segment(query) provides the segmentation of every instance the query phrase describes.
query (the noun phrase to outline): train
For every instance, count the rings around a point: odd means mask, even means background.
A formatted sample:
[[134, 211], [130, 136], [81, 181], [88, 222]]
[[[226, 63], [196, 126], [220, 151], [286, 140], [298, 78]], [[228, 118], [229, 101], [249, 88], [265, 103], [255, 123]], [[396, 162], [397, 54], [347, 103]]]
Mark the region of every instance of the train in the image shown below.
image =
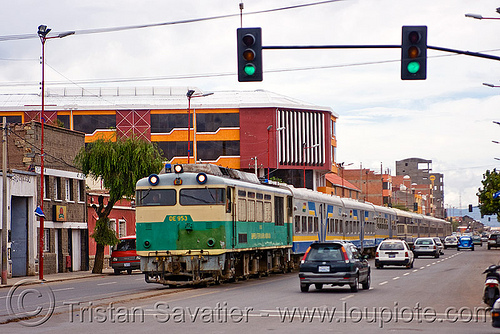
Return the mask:
[[136, 185], [135, 203], [136, 215], [136, 248], [141, 260], [141, 270], [145, 275], [146, 282], [174, 286], [210, 284], [250, 277], [267, 275], [273, 272], [286, 272], [297, 268], [301, 258], [312, 242], [343, 240], [353, 243], [364, 253], [374, 255], [377, 245], [386, 238], [401, 238], [412, 244], [415, 238], [426, 236], [444, 237], [451, 234], [451, 224], [445, 220], [323, 193], [276, 182], [261, 182], [257, 175], [210, 164], [196, 164], [174, 165], [166, 164], [162, 172], [139, 180]]

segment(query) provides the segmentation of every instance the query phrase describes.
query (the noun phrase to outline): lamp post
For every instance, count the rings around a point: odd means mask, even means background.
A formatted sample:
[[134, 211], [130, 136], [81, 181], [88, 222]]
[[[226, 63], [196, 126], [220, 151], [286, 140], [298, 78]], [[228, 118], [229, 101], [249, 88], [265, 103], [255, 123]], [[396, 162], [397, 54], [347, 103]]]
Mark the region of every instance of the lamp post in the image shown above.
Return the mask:
[[[267, 178], [269, 181], [270, 177], [270, 134], [273, 126], [271, 125], [270, 124], [267, 128], [268, 133], [267, 148]], [[280, 131], [285, 129], [285, 127], [280, 127], [275, 130], [275, 132]]]
[[43, 209], [44, 187], [44, 121], [45, 123], [44, 110], [45, 105], [44, 101], [45, 89], [44, 71], [45, 57], [44, 53], [46, 40], [56, 38], [62, 38], [76, 33], [73, 31], [64, 32], [52, 37], [47, 37], [47, 36], [51, 30], [45, 25], [39, 25], [37, 33], [40, 39], [42, 46], [42, 53], [41, 60], [42, 70], [41, 93], [41, 112], [40, 116], [41, 128], [41, 148], [40, 163], [41, 167], [40, 178], [40, 199], [39, 210], [35, 211], [35, 214], [40, 218], [39, 237], [39, 279], [43, 281], [43, 260], [44, 238], [44, 218]]
[[342, 197], [345, 197], [344, 190], [344, 180], [343, 176], [344, 168], [345, 167], [352, 165], [354, 163], [350, 163], [346, 165], [345, 166], [345, 162], [342, 162], [337, 164], [341, 171], [341, 179], [342, 193]]
[[314, 148], [319, 146], [319, 144], [315, 144], [311, 146], [307, 147], [306, 148], [306, 144], [304, 141], [303, 146], [303, 187], [306, 188], [306, 158], [305, 153], [306, 149], [309, 149]]
[[[190, 143], [191, 121], [191, 98], [199, 97], [203, 97], [214, 94], [210, 93], [194, 95], [195, 91], [193, 90], [188, 90], [186, 94], [186, 95], [188, 99], [188, 135], [187, 139], [188, 143], [188, 157], [187, 162], [189, 165], [190, 161], [190, 156], [191, 152], [190, 147]], [[193, 117], [194, 133], [193, 152], [194, 162], [196, 165], [197, 158], [196, 135], [196, 110], [194, 110]]]

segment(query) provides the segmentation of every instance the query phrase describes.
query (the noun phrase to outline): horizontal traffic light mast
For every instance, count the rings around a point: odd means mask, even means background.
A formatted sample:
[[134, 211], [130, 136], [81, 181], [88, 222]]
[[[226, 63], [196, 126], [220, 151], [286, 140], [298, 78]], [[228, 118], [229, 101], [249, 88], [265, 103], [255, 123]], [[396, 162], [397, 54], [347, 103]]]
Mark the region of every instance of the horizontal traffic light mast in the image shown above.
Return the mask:
[[[409, 37], [411, 43], [415, 42], [415, 30], [425, 43], [418, 45], [408, 47], [406, 54], [411, 58], [417, 58], [420, 53], [420, 63], [416, 63], [405, 59], [404, 41], [399, 45], [389, 44], [391, 45], [297, 45], [267, 46], [261, 45], [262, 40], [260, 28], [238, 28], [238, 75], [239, 81], [262, 81], [262, 50], [287, 50], [310, 49], [382, 49], [397, 48], [402, 50], [402, 56], [401, 60], [409, 74], [415, 74], [421, 69], [420, 78], [417, 74], [412, 79], [411, 75], [407, 77], [402, 74], [402, 80], [425, 80], [426, 62], [427, 55], [426, 50], [428, 49], [494, 60], [500, 60], [500, 56], [497, 56], [476, 52], [426, 45], [427, 26], [403, 26], [403, 40], [405, 37], [405, 31], [413, 35]], [[244, 37], [248, 34], [253, 35], [255, 43], [249, 46]], [[246, 56], [253, 51], [256, 56], [250, 59]], [[415, 53], [415, 46], [421, 51]]]

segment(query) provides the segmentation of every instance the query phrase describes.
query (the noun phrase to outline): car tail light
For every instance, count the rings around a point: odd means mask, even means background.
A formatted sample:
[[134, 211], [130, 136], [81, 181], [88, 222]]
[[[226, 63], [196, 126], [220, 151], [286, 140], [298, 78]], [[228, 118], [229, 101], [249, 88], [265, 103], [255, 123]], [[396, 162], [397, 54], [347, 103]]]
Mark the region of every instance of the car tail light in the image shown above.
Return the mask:
[[348, 258], [347, 253], [344, 247], [342, 246], [341, 248], [342, 252], [345, 262], [345, 263], [349, 263], [349, 259]]
[[308, 247], [308, 248], [305, 253], [301, 261], [302, 262], [304, 262], [311, 248], [312, 247]]
[[408, 252], [405, 252], [405, 257], [409, 257]]
[[378, 258], [379, 256], [379, 252], [376, 252], [375, 257]]
[[436, 249], [437, 249], [437, 246], [435, 244], [433, 248]]

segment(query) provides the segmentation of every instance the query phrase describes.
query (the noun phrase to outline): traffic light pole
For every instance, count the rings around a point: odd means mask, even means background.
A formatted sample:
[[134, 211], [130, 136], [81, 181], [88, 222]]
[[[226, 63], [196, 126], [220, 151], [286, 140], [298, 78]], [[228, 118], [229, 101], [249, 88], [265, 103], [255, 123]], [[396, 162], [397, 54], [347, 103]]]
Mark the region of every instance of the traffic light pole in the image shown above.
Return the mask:
[[[307, 46], [262, 46], [262, 49], [271, 50], [296, 49], [372, 49], [401, 48], [401, 45], [311, 45]], [[454, 49], [428, 45], [427, 48], [428, 49], [453, 53], [466, 55], [495, 60], [500, 60], [500, 56], [489, 55], [477, 52], [466, 51]]]

